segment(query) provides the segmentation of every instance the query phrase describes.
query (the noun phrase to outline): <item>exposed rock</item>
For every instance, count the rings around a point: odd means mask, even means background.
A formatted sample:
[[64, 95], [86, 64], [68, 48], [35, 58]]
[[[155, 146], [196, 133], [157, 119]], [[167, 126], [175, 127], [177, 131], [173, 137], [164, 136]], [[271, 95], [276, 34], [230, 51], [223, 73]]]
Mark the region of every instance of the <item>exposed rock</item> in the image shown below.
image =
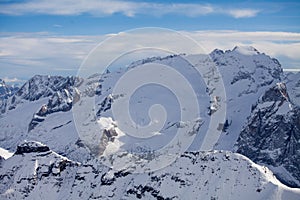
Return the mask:
[[32, 153], [36, 152], [39, 153], [50, 151], [49, 147], [47, 147], [47, 146], [37, 142], [33, 141], [25, 141], [25, 142], [17, 146], [17, 149], [15, 153], [17, 156], [17, 154]]
[[300, 158], [300, 108], [297, 106], [290, 106], [288, 94], [285, 88], [285, 84], [281, 83], [280, 87], [275, 86], [266, 91], [265, 93], [254, 107], [251, 115], [246, 126], [242, 131], [236, 144], [237, 152], [242, 154], [248, 157], [255, 162], [271, 166], [278, 167], [282, 166], [296, 178], [299, 182], [294, 182], [288, 179], [281, 174], [275, 173], [278, 177], [280, 179], [290, 186], [300, 187], [300, 166], [299, 168]]

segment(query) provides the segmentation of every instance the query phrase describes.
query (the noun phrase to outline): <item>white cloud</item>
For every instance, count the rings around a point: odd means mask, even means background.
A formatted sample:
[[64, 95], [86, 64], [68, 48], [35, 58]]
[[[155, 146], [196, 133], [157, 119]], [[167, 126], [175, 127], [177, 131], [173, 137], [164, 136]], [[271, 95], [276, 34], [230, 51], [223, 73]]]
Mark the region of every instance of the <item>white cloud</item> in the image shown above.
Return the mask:
[[1, 6], [2, 8], [0, 12], [4, 14], [15, 15], [19, 15], [31, 13], [40, 14], [63, 15], [77, 15], [85, 13], [89, 13], [95, 15], [108, 15], [120, 12], [126, 15], [130, 16], [134, 11], [136, 7], [135, 3], [120, 1], [98, 0], [92, 0], [88, 1], [80, 0], [75, 1], [71, 0], [54, 0], [50, 1], [46, 0], [30, 0], [25, 2], [17, 3], [5, 4]]
[[[213, 13], [215, 12], [215, 8], [211, 5], [193, 4], [152, 4], [148, 3], [146, 4], [141, 4], [141, 6], [137, 6], [140, 8], [137, 11], [139, 14], [144, 12], [147, 13], [151, 13], [158, 16], [168, 14], [179, 14], [192, 17], [201, 16]], [[146, 12], [142, 10], [146, 8]]]
[[53, 27], [58, 28], [62, 28], [63, 26], [59, 24], [54, 24]]
[[15, 77], [16, 78], [12, 78], [4, 77], [3, 80], [7, 83], [17, 83], [24, 82], [24, 80], [21, 80]]
[[214, 48], [227, 49], [231, 49], [237, 45], [250, 45], [255, 47], [262, 52], [275, 57], [282, 56], [287, 57], [293, 59], [300, 59], [298, 52], [300, 52], [300, 33], [284, 32], [251, 32], [229, 31], [197, 31], [193, 32], [182, 32], [193, 38], [203, 46], [207, 53], [211, 52]]
[[[150, 32], [146, 29], [142, 29], [136, 34], [119, 40], [117, 36], [112, 43], [112, 39], [104, 40], [108, 38], [114, 38], [117, 34], [94, 36], [55, 36], [43, 33], [38, 34], [36, 33], [31, 34], [27, 33], [11, 34], [7, 33], [0, 36], [0, 77], [22, 77], [22, 79], [28, 78], [36, 74], [59, 74], [63, 75], [76, 74], [81, 63], [91, 50], [100, 42], [105, 40], [101, 53], [97, 56], [104, 62], [97, 63], [97, 67], [106, 67], [106, 64], [121, 55], [120, 49], [131, 51], [135, 49], [139, 51], [141, 56], [147, 55], [147, 51], [140, 51], [145, 45], [151, 47], [153, 42], [158, 51], [162, 51], [166, 53], [209, 53], [216, 48], [225, 50], [230, 49], [237, 45], [249, 45], [253, 46], [263, 53], [265, 53], [273, 57], [278, 58], [284, 68], [300, 68], [300, 33], [280, 32], [250, 32], [228, 31], [200, 31], [190, 32], [182, 31], [171, 34], [167, 31]], [[191, 38], [198, 43], [200, 47], [187, 38], [185, 39], [177, 39], [182, 34]], [[131, 32], [124, 32], [119, 35], [130, 36]], [[151, 38], [146, 41], [145, 38]]]
[[260, 12], [259, 10], [251, 9], [231, 9], [233, 10], [228, 10], [226, 13], [234, 17], [235, 18], [245, 18], [254, 17]]
[[235, 17], [233, 18], [254, 17], [260, 12], [258, 10], [252, 9], [226, 9], [216, 6], [208, 4], [184, 3], [160, 3], [138, 2], [131, 1], [111, 0], [88, 0], [90, 1], [78, 0], [75, 1], [71, 0], [30, 0], [25, 2], [6, 4], [1, 5], [0, 13], [10, 15], [37, 14], [64, 15], [78, 15], [86, 13], [96, 16], [105, 16], [120, 13], [124, 14], [126, 16], [132, 17], [138, 14], [154, 15], [159, 16], [169, 14], [178, 14], [191, 17], [201, 16], [211, 14], [225, 14]]
[[[35, 74], [64, 74], [70, 73], [75, 74], [83, 59], [94, 46], [105, 38], [105, 35], [99, 36], [73, 36], [69, 37], [40, 34], [41, 35], [35, 33], [31, 35], [27, 33], [26, 34], [18, 33], [20, 34], [15, 34], [0, 36], [0, 77], [8, 76], [9, 77], [29, 77]], [[69, 70], [73, 68], [73, 72]], [[61, 72], [57, 71], [58, 68]]]

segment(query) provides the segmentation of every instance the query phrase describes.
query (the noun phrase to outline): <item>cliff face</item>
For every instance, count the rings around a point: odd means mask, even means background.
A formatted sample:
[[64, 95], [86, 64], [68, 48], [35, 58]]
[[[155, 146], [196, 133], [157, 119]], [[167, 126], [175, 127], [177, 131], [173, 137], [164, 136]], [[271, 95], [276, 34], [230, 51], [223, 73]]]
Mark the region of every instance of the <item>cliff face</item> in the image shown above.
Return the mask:
[[289, 185], [299, 187], [300, 176], [299, 175], [300, 169], [298, 164], [300, 160], [300, 145], [299, 141], [300, 137], [300, 109], [299, 105], [295, 104], [289, 94], [289, 88], [293, 89], [298, 87], [297, 86], [299, 79], [295, 79], [286, 83], [280, 83], [266, 91], [252, 108], [252, 113], [240, 135], [235, 146], [237, 152], [247, 156], [256, 163], [262, 163], [270, 166], [279, 167], [283, 167], [295, 177], [296, 181], [287, 181], [286, 178], [282, 172], [278, 172], [278, 177]]

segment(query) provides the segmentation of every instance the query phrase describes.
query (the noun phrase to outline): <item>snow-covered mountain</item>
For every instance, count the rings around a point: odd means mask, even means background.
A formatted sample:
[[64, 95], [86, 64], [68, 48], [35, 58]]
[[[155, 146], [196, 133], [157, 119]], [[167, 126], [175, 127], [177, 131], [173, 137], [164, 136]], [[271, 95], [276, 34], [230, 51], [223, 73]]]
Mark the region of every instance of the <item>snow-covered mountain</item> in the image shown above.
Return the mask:
[[298, 165], [300, 152], [299, 140], [300, 136], [299, 121], [299, 82], [300, 74], [295, 74], [291, 73], [286, 75], [282, 72], [282, 68], [277, 60], [260, 53], [255, 48], [247, 48], [237, 47], [230, 51], [224, 51], [216, 50], [210, 54], [217, 64], [225, 83], [227, 99], [227, 110], [225, 127], [224, 131], [216, 145], [216, 149], [225, 149], [238, 152], [248, 157], [258, 163], [269, 166], [280, 179], [287, 184], [296, 187], [300, 187], [299, 180], [299, 174], [300, 169]]
[[10, 96], [14, 95], [15, 92], [19, 89], [18, 86], [11, 85], [7, 85], [5, 81], [1, 79], [0, 80], [0, 116], [2, 112], [3, 113], [4, 113], [6, 108], [7, 100]]
[[11, 85], [7, 85], [5, 81], [1, 79], [0, 80], [0, 99], [4, 99], [8, 98], [8, 97], [13, 95], [19, 88], [17, 86]]
[[283, 72], [281, 66], [277, 60], [257, 51], [254, 47], [235, 47], [232, 51], [228, 50], [224, 52], [220, 50], [215, 50], [210, 54], [212, 58], [217, 65], [222, 75], [226, 91], [226, 101], [227, 108], [226, 119], [227, 123], [226, 130], [221, 136], [219, 141], [216, 146], [217, 149], [223, 149], [232, 150], [235, 142], [239, 136], [247, 118], [251, 113], [252, 106], [256, 103], [258, 98], [269, 88], [274, 86], [283, 79]]
[[2, 162], [0, 175], [1, 179], [0, 188], [1, 198], [6, 199], [122, 199], [271, 199], [285, 199], [294, 200], [299, 199], [300, 190], [289, 188], [279, 182], [268, 168], [257, 165], [247, 158], [241, 155], [225, 151], [189, 152], [182, 154], [175, 162], [163, 169], [154, 172], [139, 174], [133, 173], [130, 169], [121, 171], [115, 171], [98, 162], [93, 161], [83, 164], [72, 161], [55, 153], [46, 146], [40, 143], [28, 141], [19, 145], [14, 155], [10, 158]]
[[[285, 76], [278, 61], [260, 52], [252, 47], [236, 47], [232, 50], [215, 50], [209, 55], [173, 55], [162, 58], [154, 57], [134, 62], [126, 68], [110, 70], [103, 74], [94, 74], [87, 78], [52, 76], [35, 76], [24, 84], [15, 94], [7, 97], [2, 107], [3, 112], [0, 116], [0, 152], [6, 158], [11, 154], [3, 149], [16, 153], [10, 159], [1, 158], [0, 175], [4, 180], [0, 189], [3, 197], [14, 199], [25, 197], [29, 199], [37, 199], [51, 192], [56, 194], [52, 199], [100, 199], [105, 198], [122, 199], [142, 198], [151, 199], [190, 199], [201, 197], [213, 199], [237, 199], [249, 197], [256, 199], [299, 199], [299, 190], [286, 187], [277, 180], [267, 168], [259, 166], [242, 156], [231, 152], [237, 152], [248, 157], [256, 163], [268, 166], [281, 181], [290, 186], [300, 187], [300, 170], [298, 166], [300, 153], [299, 136], [299, 74], [290, 74]], [[174, 90], [170, 92], [167, 88], [152, 84], [141, 87], [135, 92], [129, 103], [129, 111], [136, 123], [142, 126], [147, 125], [150, 121], [148, 113], [152, 105], [161, 104], [167, 114], [160, 132], [156, 132], [149, 138], [137, 138], [124, 132], [113, 110], [114, 105], [126, 98], [126, 92], [113, 90], [125, 74], [154, 63], [169, 66], [179, 72], [188, 82], [196, 93], [195, 97], [199, 107], [199, 114], [182, 121], [180, 113], [182, 101], [175, 99], [187, 93], [180, 81], [180, 77], [174, 81], [165, 71], [155, 71], [156, 75], [173, 86]], [[132, 172], [133, 167], [150, 165], [157, 159], [154, 165], [161, 164], [164, 166], [141, 175]], [[176, 146], [180, 147], [175, 157], [163, 165], [158, 156], [174, 152]], [[193, 97], [188, 95], [184, 99], [186, 105], [193, 105]], [[178, 137], [177, 131], [184, 132], [183, 137]], [[172, 146], [172, 138], [179, 139]], [[41, 142], [23, 142], [24, 140]], [[151, 77], [151, 70], [146, 76]]]
[[40, 141], [47, 144], [62, 155], [67, 155], [73, 159], [73, 155], [80, 158], [82, 148], [78, 148], [78, 144], [80, 147], [80, 142], [73, 120], [71, 109], [74, 102], [78, 101], [80, 97], [77, 88], [82, 82], [82, 79], [74, 77], [48, 76], [44, 76], [36, 75], [28, 81], [12, 96], [7, 99], [6, 112], [1, 117], [1, 121], [0, 125], [1, 129], [0, 140], [0, 146], [10, 151], [15, 151], [16, 148], [20, 141], [22, 141], [26, 139]]

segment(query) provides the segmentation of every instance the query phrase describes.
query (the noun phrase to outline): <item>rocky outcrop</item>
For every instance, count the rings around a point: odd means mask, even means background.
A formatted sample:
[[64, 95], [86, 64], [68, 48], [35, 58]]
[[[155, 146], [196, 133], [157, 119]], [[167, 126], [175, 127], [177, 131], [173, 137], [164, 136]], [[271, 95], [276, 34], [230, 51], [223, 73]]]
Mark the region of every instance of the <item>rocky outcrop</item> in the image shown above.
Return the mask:
[[8, 98], [14, 95], [19, 88], [15, 86], [11, 86], [6, 84], [4, 80], [0, 79], [0, 116], [3, 113], [5, 113], [7, 105]]
[[49, 147], [46, 147], [48, 146], [42, 144], [42, 143], [31, 141], [25, 141], [25, 142], [17, 146], [17, 149], [15, 153], [17, 156], [17, 154], [34, 153], [39, 153], [46, 152], [50, 151]]
[[265, 92], [259, 100], [257, 104], [253, 106], [251, 116], [250, 116], [246, 125], [240, 135], [235, 146], [237, 152], [242, 154], [248, 157], [255, 162], [275, 167], [279, 167], [282, 166], [296, 178], [299, 182], [294, 182], [281, 175], [283, 174], [276, 173], [279, 179], [280, 179], [290, 186], [299, 187], [300, 178], [300, 169], [299, 165], [300, 161], [300, 107], [292, 104], [289, 100], [288, 92], [284, 83], [280, 83]]
[[[76, 86], [78, 86], [78, 81], [81, 79], [77, 79], [74, 77], [69, 77], [65, 79], [67, 80], [63, 80], [63, 83], [58, 85], [59, 86], [49, 86], [50, 90], [46, 92], [45, 96], [50, 95], [52, 91], [53, 93], [50, 97], [47, 104], [42, 105], [40, 109], [34, 114], [32, 119], [28, 127], [28, 132], [32, 130], [36, 126], [45, 119], [46, 116], [52, 113], [59, 112], [66, 112], [70, 110], [71, 110], [73, 104], [77, 103], [80, 99], [80, 93]], [[23, 97], [25, 97], [25, 98], [29, 97], [29, 99], [33, 100], [41, 97], [39, 93], [35, 94], [38, 96], [33, 95], [29, 95], [29, 93]], [[47, 82], [42, 83], [46, 85], [50, 84]], [[59, 76], [59, 78], [55, 77], [58, 79], [54, 79], [61, 81]], [[51, 88], [55, 88], [54, 90]], [[53, 82], [56, 83], [56, 81]]]

